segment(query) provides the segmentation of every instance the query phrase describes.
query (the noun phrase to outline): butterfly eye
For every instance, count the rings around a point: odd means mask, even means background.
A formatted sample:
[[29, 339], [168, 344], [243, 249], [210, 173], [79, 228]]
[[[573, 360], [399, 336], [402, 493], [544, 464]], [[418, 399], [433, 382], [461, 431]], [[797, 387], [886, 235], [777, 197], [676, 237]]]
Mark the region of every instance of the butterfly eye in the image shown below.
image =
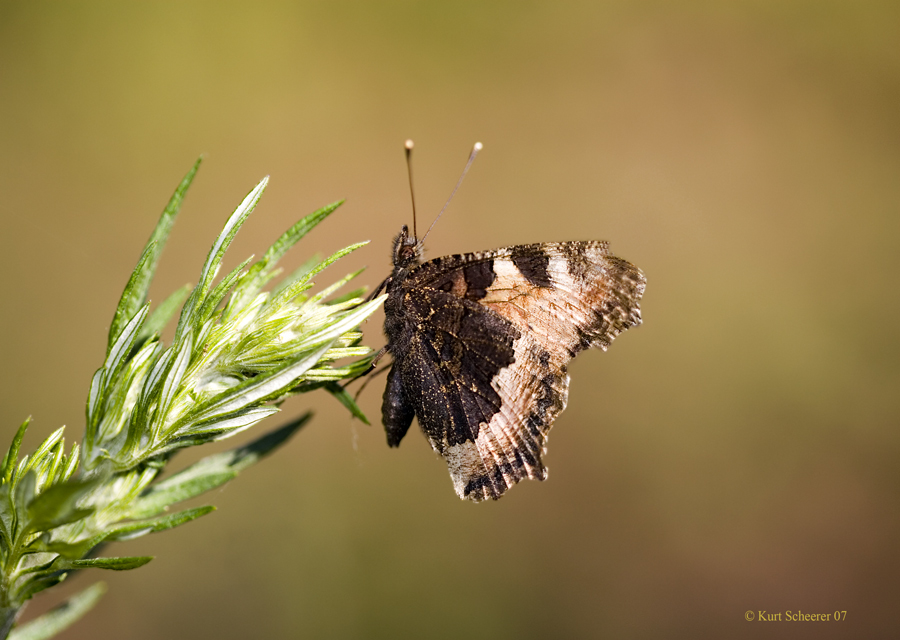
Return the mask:
[[400, 249], [399, 252], [399, 257], [402, 263], [406, 263], [416, 259], [417, 257], [417, 245], [414, 239], [408, 239]]

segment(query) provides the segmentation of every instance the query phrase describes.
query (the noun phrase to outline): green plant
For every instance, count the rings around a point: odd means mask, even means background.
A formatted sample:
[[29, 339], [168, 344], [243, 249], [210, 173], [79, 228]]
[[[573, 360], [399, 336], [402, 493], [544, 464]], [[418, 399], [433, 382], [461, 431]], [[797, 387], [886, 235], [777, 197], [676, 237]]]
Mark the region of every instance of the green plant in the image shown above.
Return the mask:
[[[18, 457], [28, 420], [20, 427], [0, 467], [0, 637], [33, 640], [50, 637], [86, 612], [102, 595], [103, 585], [91, 586], [46, 615], [13, 630], [17, 615], [33, 595], [62, 581], [71, 572], [85, 568], [132, 569], [147, 563], [151, 557], [97, 557], [104, 544], [177, 527], [215, 509], [211, 506], [169, 512], [171, 506], [221, 485], [280, 445], [306, 422], [308, 414], [242, 447], [207, 457], [160, 482], [160, 473], [178, 449], [231, 437], [278, 411], [278, 404], [289, 396], [322, 387], [337, 397], [357, 418], [366, 419], [338, 382], [361, 374], [371, 363], [370, 349], [360, 345], [359, 325], [385, 298], [364, 302], [361, 289], [333, 299], [335, 292], [357, 274], [352, 274], [315, 294], [310, 293], [315, 275], [362, 244], [352, 245], [323, 260], [312, 260], [266, 292], [263, 288], [281, 274], [276, 262], [299, 240], [341, 204], [332, 204], [296, 222], [255, 264], [248, 259], [215, 283], [224, 253], [258, 201], [268, 180], [261, 181], [235, 210], [209, 252], [197, 285], [180, 289], [150, 312], [147, 294], [163, 246], [200, 163], [199, 159], [177, 188], [145, 248], [118, 304], [110, 330], [105, 361], [92, 379], [86, 409], [86, 432], [83, 442], [65, 451], [62, 428], [50, 435], [32, 454]], [[181, 310], [172, 343], [165, 347], [158, 335], [180, 306]]]

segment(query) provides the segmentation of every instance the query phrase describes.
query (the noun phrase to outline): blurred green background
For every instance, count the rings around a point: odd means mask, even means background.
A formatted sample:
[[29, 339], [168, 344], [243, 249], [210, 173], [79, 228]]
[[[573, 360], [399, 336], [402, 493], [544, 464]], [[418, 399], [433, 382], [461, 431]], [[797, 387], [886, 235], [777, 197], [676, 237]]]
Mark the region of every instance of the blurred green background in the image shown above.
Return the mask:
[[[294, 220], [328, 202], [347, 197], [347, 205], [299, 246], [292, 264], [365, 238], [373, 243], [338, 265], [322, 283], [367, 264], [362, 280], [373, 287], [389, 272], [389, 240], [410, 217], [402, 143], [413, 137], [420, 223], [428, 222], [451, 190], [473, 141], [486, 145], [462, 189], [429, 241], [429, 256], [549, 240], [603, 239], [648, 275], [643, 327], [625, 333], [607, 353], [587, 352], [573, 363], [570, 402], [549, 439], [549, 481], [523, 483], [497, 503], [474, 505], [456, 499], [445, 466], [413, 430], [398, 451], [387, 449], [380, 426], [364, 427], [322, 393], [287, 403], [288, 416], [312, 407], [318, 417], [285, 448], [209, 499], [220, 511], [186, 527], [117, 546], [117, 553], [157, 555], [148, 567], [122, 574], [83, 573], [31, 603], [26, 619], [100, 578], [112, 585], [102, 603], [64, 638], [215, 638], [897, 637], [900, 584], [900, 392], [900, 294], [900, 5], [894, 2], [765, 1], [669, 2], [13, 2], [0, 0], [0, 377], [0, 437], [5, 443], [26, 415], [35, 417], [26, 445], [32, 448], [61, 423], [80, 439], [88, 382], [102, 360], [107, 328], [122, 288], [168, 196], [199, 153], [208, 154], [168, 246], [153, 290], [155, 300], [196, 277], [211, 242], [232, 209], [264, 174], [273, 176], [267, 194], [230, 252], [230, 265], [261, 251]], [[759, 611], [849, 612], [843, 623], [748, 623], [744, 614]], [[361, 407], [377, 421], [383, 382], [367, 389]], [[381, 315], [366, 325], [368, 345], [382, 346]]]

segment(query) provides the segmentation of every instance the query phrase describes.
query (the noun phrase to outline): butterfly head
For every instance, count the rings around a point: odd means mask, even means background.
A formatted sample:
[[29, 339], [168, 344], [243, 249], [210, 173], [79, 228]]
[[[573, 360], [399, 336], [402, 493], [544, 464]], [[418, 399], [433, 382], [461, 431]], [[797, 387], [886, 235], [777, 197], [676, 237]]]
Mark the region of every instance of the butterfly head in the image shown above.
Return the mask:
[[395, 268], [401, 269], [416, 265], [420, 263], [422, 255], [422, 246], [414, 236], [410, 236], [408, 228], [405, 224], [394, 240], [392, 261]]

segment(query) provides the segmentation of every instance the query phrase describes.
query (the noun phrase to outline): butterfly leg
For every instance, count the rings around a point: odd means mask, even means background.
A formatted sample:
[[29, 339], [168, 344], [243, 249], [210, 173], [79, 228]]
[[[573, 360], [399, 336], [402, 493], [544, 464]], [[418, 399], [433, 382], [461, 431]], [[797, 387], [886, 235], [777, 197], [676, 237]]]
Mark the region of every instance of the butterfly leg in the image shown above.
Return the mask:
[[386, 345], [380, 349], [373, 358], [368, 368], [364, 371], [351, 379], [343, 385], [344, 389], [356, 380], [363, 377], [368, 376], [376, 369], [377, 364], [384, 356], [388, 351], [388, 346]]
[[[354, 396], [354, 400], [357, 400], [366, 386], [376, 377], [382, 373], [387, 372], [393, 365], [392, 363], [380, 368], [369, 374], [370, 369], [365, 373], [360, 375], [367, 375], [366, 379], [359, 388]], [[358, 378], [355, 378], [349, 382], [352, 382]], [[345, 387], [350, 383], [346, 383]]]
[[414, 405], [406, 398], [403, 386], [402, 378], [398, 367], [392, 366], [389, 375], [383, 398], [382, 414], [388, 443], [390, 447], [397, 447], [409, 429], [415, 413]]
[[390, 276], [380, 283], [376, 289], [368, 296], [365, 301], [368, 302], [375, 299], [382, 291], [390, 286], [392, 279]]

